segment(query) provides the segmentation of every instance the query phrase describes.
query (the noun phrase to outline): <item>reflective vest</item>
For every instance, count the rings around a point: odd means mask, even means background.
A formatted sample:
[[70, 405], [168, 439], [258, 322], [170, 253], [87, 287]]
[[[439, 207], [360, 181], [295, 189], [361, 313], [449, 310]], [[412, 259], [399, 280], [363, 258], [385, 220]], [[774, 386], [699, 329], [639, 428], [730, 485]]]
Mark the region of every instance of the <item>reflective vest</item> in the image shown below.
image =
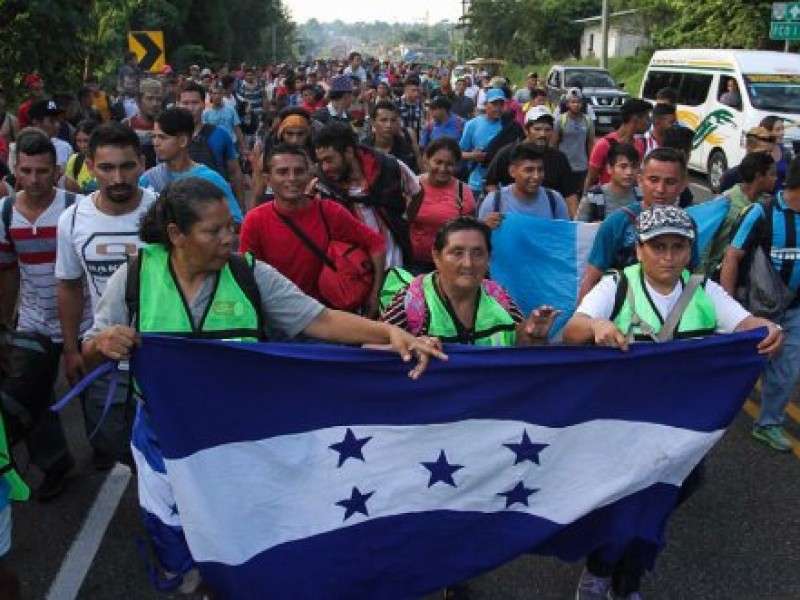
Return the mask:
[[[190, 315], [188, 305], [179, 289], [169, 262], [169, 252], [162, 244], [153, 244], [141, 248], [139, 256], [139, 297], [137, 322], [139, 331], [206, 339], [238, 341], [259, 341], [260, 306], [255, 306], [236, 280], [228, 263], [217, 275], [213, 296], [201, 322], [195, 326]], [[252, 264], [252, 257], [248, 255], [247, 261]]]
[[[660, 331], [664, 321], [661, 315], [655, 307], [649, 294], [645, 287], [644, 276], [641, 265], [637, 263], [624, 269], [619, 279], [614, 309], [610, 318], [624, 335], [633, 327], [634, 339], [638, 341], [654, 341], [637, 325], [632, 325], [633, 313], [626, 294], [628, 285], [632, 289], [636, 313], [641, 321], [649, 325], [654, 335]], [[712, 302], [706, 293], [704, 285], [700, 285], [689, 302], [680, 319], [674, 338], [677, 339], [704, 336], [712, 334], [716, 331], [717, 325], [716, 311]], [[685, 269], [681, 277], [684, 285], [692, 275]]]
[[24, 501], [29, 499], [30, 495], [30, 489], [17, 472], [12, 462], [7, 442], [4, 423], [0, 415], [0, 473], [9, 487], [9, 498], [16, 501]]
[[436, 288], [433, 272], [423, 277], [423, 291], [429, 315], [428, 334], [439, 338], [444, 342], [500, 347], [516, 346], [516, 326], [512, 317], [496, 299], [487, 294], [482, 286], [479, 288], [476, 314], [473, 331], [464, 330], [448, 300], [443, 300]]

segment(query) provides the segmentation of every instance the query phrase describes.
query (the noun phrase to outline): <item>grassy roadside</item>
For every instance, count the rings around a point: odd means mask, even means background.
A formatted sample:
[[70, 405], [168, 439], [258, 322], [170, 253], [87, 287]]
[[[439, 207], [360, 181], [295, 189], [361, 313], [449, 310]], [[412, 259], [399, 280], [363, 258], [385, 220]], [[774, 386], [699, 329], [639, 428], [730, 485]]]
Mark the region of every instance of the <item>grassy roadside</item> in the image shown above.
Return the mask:
[[[622, 58], [613, 58], [609, 60], [609, 70], [619, 84], [623, 84], [625, 90], [634, 96], [638, 96], [644, 74], [652, 53], [648, 51], [643, 51], [635, 56]], [[508, 65], [505, 70], [505, 75], [517, 86], [525, 85], [527, 72], [537, 72], [540, 78], [544, 79], [553, 63], [546, 64], [532, 64], [521, 67], [514, 65]], [[570, 59], [565, 61], [558, 61], [558, 64], [572, 64], [592, 66], [599, 66], [599, 59], [586, 59], [580, 60]]]

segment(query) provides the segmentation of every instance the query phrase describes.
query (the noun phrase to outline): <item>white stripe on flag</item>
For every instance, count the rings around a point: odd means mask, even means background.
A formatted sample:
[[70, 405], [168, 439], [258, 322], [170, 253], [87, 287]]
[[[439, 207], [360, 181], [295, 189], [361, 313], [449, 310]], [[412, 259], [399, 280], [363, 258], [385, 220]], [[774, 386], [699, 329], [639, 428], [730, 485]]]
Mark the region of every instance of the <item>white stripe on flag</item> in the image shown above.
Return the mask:
[[[557, 523], [570, 523], [598, 508], [659, 482], [678, 485], [723, 432], [705, 433], [648, 423], [613, 420], [597, 420], [557, 429], [515, 421], [471, 420], [448, 424], [420, 426], [371, 425], [351, 427], [356, 439], [373, 438], [362, 446], [364, 461], [350, 457], [338, 468], [339, 453], [329, 447], [343, 440], [348, 427], [337, 427], [252, 442], [233, 443], [200, 451], [186, 458], [165, 463], [195, 560], [237, 565], [274, 546], [376, 518], [434, 510], [493, 512], [511, 510], [533, 514]], [[430, 473], [421, 463], [436, 461], [443, 449], [449, 464], [464, 466], [451, 475], [457, 488], [441, 481], [428, 488]], [[514, 465], [516, 454], [503, 444], [520, 444], [524, 431], [532, 443], [549, 445], [538, 455], [540, 465], [527, 461]], [[357, 512], [345, 521], [345, 508], [336, 503], [350, 498], [354, 486], [363, 494], [373, 493], [366, 503], [368, 517]], [[510, 490], [521, 481], [528, 488], [539, 490], [529, 497], [528, 507], [518, 503], [506, 510], [505, 498], [497, 494]]]

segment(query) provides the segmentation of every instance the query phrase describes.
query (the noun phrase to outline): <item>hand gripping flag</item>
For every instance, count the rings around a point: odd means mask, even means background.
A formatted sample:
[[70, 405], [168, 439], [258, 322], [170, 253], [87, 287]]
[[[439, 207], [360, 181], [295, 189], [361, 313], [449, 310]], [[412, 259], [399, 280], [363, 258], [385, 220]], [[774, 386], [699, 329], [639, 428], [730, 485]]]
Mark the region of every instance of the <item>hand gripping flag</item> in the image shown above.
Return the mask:
[[308, 599], [412, 598], [474, 576], [530, 551], [574, 561], [594, 549], [636, 542], [658, 548], [681, 482], [722, 434], [739, 409], [765, 362], [754, 349], [763, 331], [662, 344], [637, 344], [629, 351], [589, 347], [487, 349], [449, 347], [450, 361], [434, 363], [419, 381], [407, 378], [407, 367], [393, 353], [322, 345], [238, 344], [145, 336], [132, 361], [164, 453], [166, 472], [189, 546], [205, 577], [227, 599], [285, 598]]

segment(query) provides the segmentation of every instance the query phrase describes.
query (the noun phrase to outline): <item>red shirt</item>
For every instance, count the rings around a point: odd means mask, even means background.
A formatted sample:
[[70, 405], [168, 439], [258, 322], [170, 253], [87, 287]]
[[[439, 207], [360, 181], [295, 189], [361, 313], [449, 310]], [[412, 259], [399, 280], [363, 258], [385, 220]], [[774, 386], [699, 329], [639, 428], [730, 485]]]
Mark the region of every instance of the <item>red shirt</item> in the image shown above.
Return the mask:
[[246, 214], [240, 233], [240, 248], [242, 252], [250, 252], [258, 259], [268, 263], [293, 282], [307, 295], [320, 299], [317, 283], [322, 267], [322, 262], [314, 251], [310, 250], [280, 218], [278, 213], [287, 217], [321, 250], [325, 250], [329, 242], [322, 217], [322, 212], [328, 225], [332, 239], [355, 244], [364, 249], [371, 255], [386, 250], [383, 237], [370, 229], [335, 201], [314, 199], [308, 206], [289, 212], [279, 209], [275, 202], [268, 202], [253, 209]]
[[460, 215], [474, 216], [476, 207], [471, 187], [465, 184], [462, 185], [462, 204], [461, 211], [458, 210], [458, 182], [455, 178], [449, 186], [441, 188], [430, 185], [427, 181], [427, 177], [423, 177], [420, 182], [425, 191], [422, 204], [416, 217], [410, 224], [410, 234], [414, 261], [422, 263], [431, 263], [433, 246], [436, 234], [441, 227], [450, 220]]
[[20, 130], [26, 127], [31, 126], [31, 122], [28, 113], [33, 100], [29, 99], [22, 104], [19, 108], [18, 113], [18, 118]]
[[[615, 131], [597, 140], [593, 148], [589, 160], [589, 167], [597, 170], [599, 174], [598, 185], [602, 185], [609, 182], [611, 177], [606, 168], [607, 161], [607, 157], [611, 147], [610, 138], [622, 143], [624, 142]], [[634, 137], [633, 144], [639, 154], [640, 164], [644, 157], [645, 148], [644, 141], [639, 137]]]

